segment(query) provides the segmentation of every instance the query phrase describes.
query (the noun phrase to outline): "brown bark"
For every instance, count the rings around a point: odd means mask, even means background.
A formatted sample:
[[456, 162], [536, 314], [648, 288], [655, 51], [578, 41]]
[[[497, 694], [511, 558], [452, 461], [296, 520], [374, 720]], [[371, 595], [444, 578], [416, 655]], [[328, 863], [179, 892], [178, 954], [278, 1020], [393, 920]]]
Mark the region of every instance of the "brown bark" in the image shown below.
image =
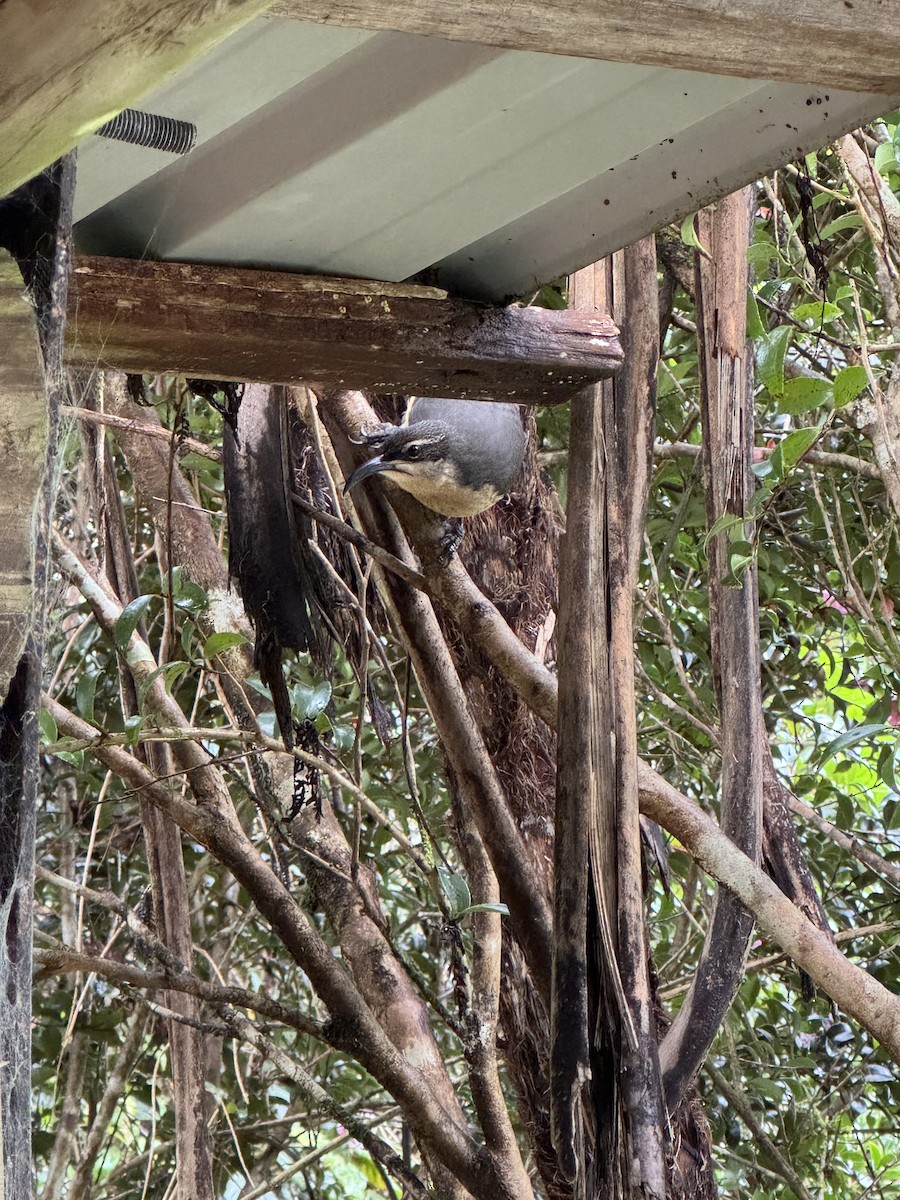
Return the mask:
[[[874, 275], [881, 295], [885, 320], [895, 340], [900, 336], [900, 268], [897, 263], [900, 252], [900, 202], [855, 138], [849, 134], [838, 141], [838, 152], [848, 175], [858, 191], [858, 202], [872, 241]], [[883, 382], [869, 371], [870, 394], [849, 406], [845, 416], [871, 440], [875, 462], [895, 514], [900, 515], [900, 364], [895, 360], [892, 371]]]
[[643, 895], [638, 775], [637, 717], [634, 669], [635, 659], [633, 615], [652, 466], [658, 336], [655, 240], [648, 238], [616, 255], [604, 274], [606, 296], [599, 301], [621, 326], [628, 353], [622, 374], [602, 386], [606, 394], [604, 420], [607, 474], [610, 702], [612, 719], [617, 889], [617, 949], [625, 1000], [634, 1036], [621, 1039], [621, 1079], [625, 1117], [628, 1192], [644, 1200], [666, 1196], [665, 1119], [657, 1046], [655, 1003], [648, 967], [649, 953]]
[[[632, 614], [652, 461], [653, 406], [658, 339], [655, 256], [652, 242], [645, 242], [575, 277], [570, 290], [575, 304], [595, 305], [613, 313], [631, 350], [623, 375], [599, 388], [590, 408], [586, 396], [572, 403], [567, 528], [560, 558], [559, 736], [556, 833], [557, 926], [552, 1084], [558, 1149], [578, 1146], [578, 1081], [591, 1060], [597, 1145], [591, 1170], [602, 1195], [664, 1198], [666, 1191], [663, 1109], [643, 907]], [[599, 976], [589, 974], [585, 948], [594, 937], [601, 947]], [[604, 1048], [588, 1047], [588, 1032], [597, 1013], [603, 1030]], [[569, 1174], [586, 1175], [589, 1164], [571, 1158]]]
[[16, 672], [33, 620], [35, 555], [34, 522], [40, 505], [49, 441], [49, 425], [41, 349], [33, 304], [29, 300], [21, 270], [12, 255], [0, 248], [0, 343], [4, 347], [0, 368], [0, 396], [3, 405], [2, 436], [8, 483], [0, 497], [0, 521], [4, 533], [0, 545], [0, 702], [5, 699], [9, 684]]
[[[339, 938], [342, 954], [351, 968], [353, 978], [384, 1031], [401, 1054], [417, 1067], [451, 1122], [467, 1135], [466, 1119], [436, 1043], [425, 1006], [386, 938], [374, 876], [370, 870], [360, 865], [354, 883], [352, 850], [330, 807], [324, 804], [321, 820], [307, 819], [301, 843], [338, 871], [322, 869], [311, 859], [306, 871], [318, 909], [326, 913]], [[465, 1194], [458, 1180], [426, 1141], [421, 1148], [440, 1200], [453, 1200]]]
[[[604, 1193], [620, 1197], [616, 1074], [606, 1037], [617, 1021], [611, 975], [616, 969], [614, 934], [617, 894], [614, 817], [608, 791], [611, 781], [607, 627], [606, 531], [602, 391], [596, 387], [572, 401], [566, 530], [560, 549], [559, 681], [557, 783], [555, 830], [554, 974], [551, 1019], [551, 1103], [553, 1139], [563, 1172], [574, 1185], [576, 1197], [586, 1196], [592, 1151], [585, 1143], [586, 1089], [592, 1065], [595, 1075], [603, 1069], [604, 1079], [593, 1078], [596, 1092], [603, 1087], [607, 1103], [593, 1114], [602, 1141], [594, 1152], [606, 1174]], [[604, 987], [601, 1003], [606, 1055], [602, 1069], [592, 1048], [588, 1022], [598, 1019], [596, 1006], [591, 1012], [588, 973], [589, 935], [600, 943], [596, 950]], [[593, 883], [595, 907], [589, 908]], [[589, 912], [596, 924], [589, 930]]]
[[[749, 240], [752, 191], [747, 188], [701, 214], [699, 236], [710, 255], [698, 256], [699, 331], [702, 360], [701, 379], [709, 527], [726, 514], [742, 518], [754, 484], [750, 468], [753, 440], [751, 356], [746, 337], [747, 247]], [[713, 660], [719, 697], [722, 750], [721, 820], [723, 829], [755, 863], [760, 853], [762, 789], [762, 730], [756, 573], [752, 564], [739, 569], [741, 580], [730, 579], [733, 553], [746, 546], [750, 526], [742, 523], [739, 544], [730, 530], [714, 536], [709, 543], [709, 587]], [[719, 891], [696, 977], [679, 1013], [659, 1049], [669, 1110], [673, 1110], [685, 1094], [737, 992], [753, 922], [752, 915], [729, 893]]]

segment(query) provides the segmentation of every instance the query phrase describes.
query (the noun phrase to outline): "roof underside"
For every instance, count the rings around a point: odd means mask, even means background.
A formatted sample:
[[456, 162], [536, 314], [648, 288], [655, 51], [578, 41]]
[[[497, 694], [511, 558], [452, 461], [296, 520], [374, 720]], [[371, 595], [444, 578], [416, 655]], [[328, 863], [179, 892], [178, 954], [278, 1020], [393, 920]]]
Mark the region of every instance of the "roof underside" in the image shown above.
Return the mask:
[[76, 211], [78, 246], [88, 253], [264, 267], [400, 281], [433, 267], [433, 281], [461, 296], [496, 300], [529, 293], [542, 283], [585, 265], [891, 108], [891, 97], [487, 47], [399, 33], [361, 31], [274, 18], [255, 21], [142, 101], [142, 110], [192, 121], [198, 128], [197, 148], [183, 158], [93, 136], [79, 147]]

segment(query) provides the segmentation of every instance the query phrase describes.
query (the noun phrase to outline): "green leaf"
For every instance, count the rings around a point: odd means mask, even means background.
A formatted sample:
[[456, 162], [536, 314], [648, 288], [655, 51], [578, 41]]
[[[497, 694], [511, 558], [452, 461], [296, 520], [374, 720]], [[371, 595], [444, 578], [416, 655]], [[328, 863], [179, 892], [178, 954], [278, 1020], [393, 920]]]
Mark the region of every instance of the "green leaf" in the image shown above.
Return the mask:
[[727, 586], [742, 586], [744, 573], [752, 563], [754, 558], [753, 546], [744, 539], [733, 541], [729, 546], [728, 573], [724, 581]]
[[114, 639], [117, 647], [121, 652], [126, 649], [133, 633], [144, 615], [153, 597], [149, 595], [141, 595], [127, 605], [123, 610], [114, 627]]
[[752, 290], [748, 289], [747, 306], [747, 338], [754, 339], [763, 338], [766, 334], [766, 330], [760, 316], [759, 307], [754, 294]]
[[698, 214], [695, 212], [685, 217], [681, 223], [680, 232], [680, 236], [683, 243], [691, 248], [702, 249], [697, 235], [695, 222]]
[[84, 750], [72, 751], [57, 750], [55, 756], [79, 770], [83, 768], [84, 762]]
[[96, 670], [86, 670], [80, 676], [76, 685], [75, 693], [76, 707], [78, 712], [86, 721], [94, 721], [94, 708], [95, 694], [99, 675]]
[[190, 611], [198, 611], [207, 608], [209, 602], [207, 594], [201, 587], [188, 579], [183, 578], [176, 582], [174, 589], [174, 602], [176, 607]]
[[56, 722], [52, 715], [45, 709], [41, 709], [39, 713], [39, 726], [41, 738], [41, 742], [46, 745], [55, 744], [58, 740], [58, 727]]
[[750, 264], [757, 273], [761, 272], [770, 262], [778, 258], [777, 248], [768, 240], [756, 242], [750, 245], [747, 252]]
[[191, 646], [196, 629], [196, 625], [191, 619], [185, 619], [182, 627], [181, 636], [181, 642], [185, 655], [189, 657], [191, 653]]
[[831, 383], [824, 379], [801, 377], [785, 381], [781, 398], [778, 407], [779, 411], [791, 415], [797, 415], [820, 407], [833, 399], [833, 391]]
[[135, 715], [126, 719], [124, 723], [123, 729], [126, 736], [126, 744], [132, 747], [137, 746], [141, 731], [146, 719], [143, 715]]
[[841, 316], [843, 312], [838, 305], [825, 301], [818, 301], [797, 305], [793, 310], [792, 315], [799, 321], [811, 320], [815, 323], [827, 323]]
[[310, 686], [299, 682], [292, 688], [295, 714], [301, 720], [314, 720], [325, 708], [330, 701], [332, 692], [331, 685], [328, 681], [324, 681], [314, 686]]
[[836, 408], [840, 408], [850, 403], [860, 395], [868, 385], [868, 376], [864, 366], [854, 365], [843, 368], [836, 376], [834, 382], [834, 403]]
[[759, 519], [772, 498], [774, 485], [779, 481], [772, 470], [769, 462], [764, 465], [769, 466], [769, 478], [751, 494], [745, 509], [746, 519], [755, 521]]
[[881, 767], [880, 774], [882, 779], [892, 792], [900, 793], [900, 742], [887, 755]]
[[163, 667], [166, 690], [171, 693], [174, 682], [189, 668], [190, 664], [187, 660], [178, 660], [167, 664]]
[[466, 880], [462, 874], [453, 872], [439, 865], [437, 869], [441, 888], [447, 900], [450, 916], [455, 919], [471, 908], [472, 902], [471, 894]]
[[225, 650], [248, 643], [247, 636], [235, 631], [218, 631], [209, 636], [203, 646], [203, 657], [209, 661]]
[[821, 435], [823, 425], [802, 428], [790, 434], [777, 446], [770, 459], [775, 477], [780, 482], [801, 459]]
[[707, 533], [705, 539], [705, 545], [714, 537], [722, 533], [738, 527], [744, 528], [745, 518], [734, 514], [726, 513], [717, 519]]
[[831, 759], [857, 744], [885, 731], [886, 727], [882, 724], [866, 724], [856, 726], [846, 731], [822, 749], [819, 759], [819, 766], [823, 766]]
[[162, 665], [150, 672], [140, 683], [137, 690], [139, 707], [142, 708], [148, 691], [153, 684], [160, 676], [164, 677], [165, 690], [171, 693], [172, 685], [189, 668], [190, 664], [187, 660], [177, 660]]
[[757, 353], [757, 372], [759, 380], [774, 397], [781, 396], [784, 388], [784, 364], [785, 354], [794, 332], [792, 326], [780, 326], [764, 336]]
[[206, 456], [190, 450], [179, 459], [179, 464], [183, 472], [194, 471], [208, 475], [217, 475], [221, 470], [221, 464]]
[[820, 240], [825, 241], [832, 237], [833, 235], [846, 229], [858, 228], [862, 225], [862, 220], [858, 213], [847, 213], [826, 224], [819, 234]]
[[900, 164], [898, 164], [896, 148], [892, 142], [880, 143], [875, 150], [874, 161], [875, 170], [883, 175], [893, 172], [900, 171]]
[[459, 913], [459, 917], [467, 915], [471, 913], [486, 912], [494, 912], [507, 917], [510, 915], [507, 904], [499, 903], [483, 903], [471, 905]]
[[748, 1088], [756, 1092], [777, 1104], [782, 1104], [785, 1098], [783, 1089], [774, 1081], [766, 1078], [757, 1076], [757, 1077], [747, 1079], [746, 1083]]

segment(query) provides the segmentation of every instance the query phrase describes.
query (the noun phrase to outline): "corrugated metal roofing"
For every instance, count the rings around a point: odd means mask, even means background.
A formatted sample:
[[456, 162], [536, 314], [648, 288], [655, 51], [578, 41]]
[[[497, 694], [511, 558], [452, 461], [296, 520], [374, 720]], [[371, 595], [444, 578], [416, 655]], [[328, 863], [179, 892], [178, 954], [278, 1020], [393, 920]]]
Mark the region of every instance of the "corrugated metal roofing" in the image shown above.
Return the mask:
[[397, 33], [373, 33], [277, 18], [256, 21], [142, 101], [142, 109], [195, 122], [198, 146], [184, 158], [94, 137], [79, 148], [76, 211], [78, 242], [86, 252], [277, 268], [398, 281], [434, 267], [434, 282], [464, 296], [497, 299], [527, 293], [542, 283], [586, 264], [892, 107], [892, 98], [674, 70], [501, 49]]

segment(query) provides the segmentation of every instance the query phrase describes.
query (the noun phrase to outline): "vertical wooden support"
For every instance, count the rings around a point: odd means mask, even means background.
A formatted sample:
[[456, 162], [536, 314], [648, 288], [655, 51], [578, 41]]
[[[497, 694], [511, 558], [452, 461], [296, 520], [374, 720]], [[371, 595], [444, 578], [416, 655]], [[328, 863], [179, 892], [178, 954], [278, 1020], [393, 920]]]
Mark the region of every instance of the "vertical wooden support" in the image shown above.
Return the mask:
[[647, 1200], [663, 1200], [666, 1194], [664, 1112], [644, 907], [638, 779], [638, 757], [634, 659], [634, 608], [651, 475], [659, 336], [655, 239], [651, 236], [615, 255], [605, 277], [606, 289], [599, 301], [620, 327], [626, 348], [625, 366], [617, 378], [604, 383], [604, 439], [607, 467], [609, 635], [609, 683], [613, 744], [611, 789], [614, 806], [617, 894], [617, 949], [626, 1027], [620, 1043], [620, 1076], [624, 1114], [625, 1152], [629, 1165], [626, 1192]]
[[13, 256], [0, 248], [0, 379], [4, 460], [8, 485], [0, 496], [0, 703], [5, 697], [18, 668], [33, 621], [35, 553], [34, 531], [45, 472], [49, 430], [42, 356], [34, 307], [28, 296], [21, 270]]
[[[166, 1019], [174, 1099], [178, 1195], [193, 1200], [213, 1200], [214, 1190], [208, 1128], [209, 1100], [205, 1085], [209, 1038], [199, 1029], [202, 1014], [198, 998], [172, 990], [165, 992], [165, 1005], [174, 1015]], [[184, 865], [181, 831], [170, 816], [141, 796], [141, 819], [152, 888], [154, 923], [165, 945], [186, 969], [191, 969], [193, 958], [190, 905]], [[101, 428], [82, 428], [93, 494], [93, 510], [97, 515], [105, 572], [115, 592], [124, 604], [133, 601], [140, 592], [124, 508], [109, 447]], [[158, 743], [138, 747], [138, 754], [164, 786], [173, 787], [175, 767], [169, 747]], [[126, 665], [120, 661], [119, 680], [123, 715], [134, 718], [139, 712], [138, 693], [134, 679]], [[104, 394], [127, 395], [125, 377], [102, 377]], [[163, 505], [173, 483], [167, 469], [157, 491]], [[143, 445], [139, 448], [154, 457], [154, 448]], [[164, 660], [167, 654], [164, 638], [159, 657]], [[167, 551], [172, 538], [165, 538]]]
[[[591, 860], [615, 861], [606, 791], [610, 770], [607, 643], [605, 501], [601, 388], [587, 388], [571, 401], [566, 532], [560, 542], [559, 677], [557, 771], [554, 866], [555, 882], [550, 1076], [552, 1138], [563, 1174], [575, 1185], [575, 1197], [586, 1196], [587, 1176], [585, 1121], [591, 1054], [587, 939]], [[608, 933], [610, 914], [615, 912], [615, 874], [606, 875], [600, 901], [605, 908], [601, 918]], [[606, 844], [599, 851], [597, 838]]]
[[[648, 239], [573, 277], [569, 295], [575, 306], [610, 312], [623, 331], [627, 352], [622, 375], [580, 395], [572, 404], [566, 534], [560, 556], [559, 740], [556, 833], [555, 943], [551, 1077], [555, 1144], [564, 1170], [576, 1183], [576, 1193], [663, 1199], [665, 1195], [664, 1119], [642, 895], [633, 640], [633, 609], [651, 468], [658, 330], [654, 239]], [[595, 1143], [592, 1166], [582, 1148], [584, 1080], [591, 1065], [591, 1106]]]
[[[708, 252], [697, 259], [698, 330], [700, 338], [707, 514], [710, 527], [725, 514], [743, 518], [753, 487], [751, 460], [753, 434], [752, 360], [746, 338], [747, 250], [750, 235], [753, 188], [746, 188], [699, 215], [699, 240]], [[712, 654], [719, 698], [722, 745], [721, 826], [738, 847], [758, 863], [760, 851], [763, 769], [756, 569], [752, 564], [738, 566], [739, 579], [733, 574], [733, 555], [746, 556], [749, 525], [739, 525], [712, 538], [709, 544], [709, 581]], [[720, 888], [698, 970], [679, 1013], [659, 1050], [669, 1110], [676, 1106], [702, 1062], [737, 992], [753, 922], [750, 913], [728, 892]]]
[[69, 157], [0, 202], [0, 381], [0, 432], [7, 475], [0, 510], [0, 848], [0, 1118], [2, 1122], [2, 1196], [25, 1197], [31, 1195], [31, 997], [35, 811], [38, 789], [38, 715], [40, 703], [47, 531], [52, 485], [55, 419], [63, 387], [62, 350], [67, 297], [74, 163]]

